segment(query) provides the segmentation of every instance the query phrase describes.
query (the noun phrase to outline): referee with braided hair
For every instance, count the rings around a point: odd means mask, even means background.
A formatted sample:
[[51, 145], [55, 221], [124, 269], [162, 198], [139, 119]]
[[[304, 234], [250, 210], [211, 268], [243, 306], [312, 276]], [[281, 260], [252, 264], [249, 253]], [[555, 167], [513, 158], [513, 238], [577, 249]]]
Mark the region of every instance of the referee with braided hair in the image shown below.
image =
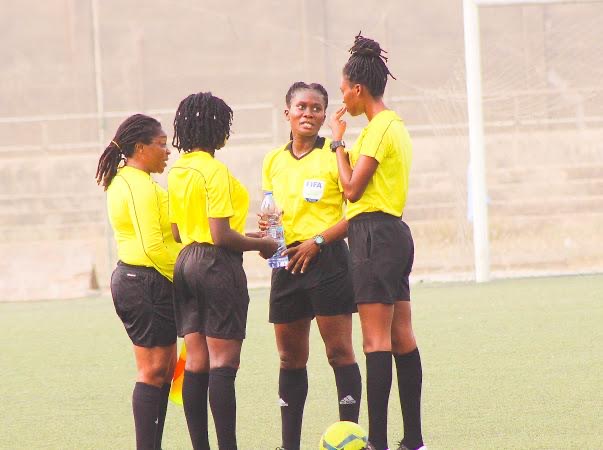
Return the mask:
[[239, 365], [242, 343], [245, 336], [249, 298], [245, 273], [242, 264], [243, 251], [257, 250], [266, 259], [277, 251], [277, 243], [270, 238], [243, 234], [249, 206], [249, 196], [244, 186], [232, 176], [226, 166], [215, 158], [215, 152], [223, 147], [229, 137], [233, 114], [231, 108], [221, 99], [207, 91], [187, 96], [180, 104], [175, 116], [173, 146], [184, 153], [171, 169], [168, 176], [169, 216], [175, 236], [185, 245], [176, 262], [174, 278], [176, 323], [179, 336], [184, 337], [187, 353], [183, 386], [183, 400], [186, 419], [194, 450], [208, 450], [208, 397], [215, 424], [219, 450], [237, 450], [235, 379]]
[[166, 145], [166, 134], [157, 120], [138, 113], [126, 119], [119, 127], [114, 137], [99, 159], [96, 174], [97, 183], [102, 185], [107, 192], [108, 213], [118, 247], [119, 260], [111, 279], [111, 291], [115, 308], [133, 344], [138, 374], [132, 398], [137, 450], [160, 450], [171, 380], [176, 360], [176, 329], [174, 317], [172, 280], [175, 261], [181, 246], [173, 238], [168, 217], [168, 193], [151, 178], [151, 173], [163, 173], [170, 152]]
[[[347, 201], [346, 217], [349, 223], [348, 234], [352, 263], [355, 297], [358, 307], [363, 335], [363, 347], [366, 357], [367, 401], [369, 416], [369, 440], [376, 450], [387, 450], [387, 409], [392, 380], [392, 354], [396, 365], [400, 400], [404, 424], [404, 436], [397, 450], [415, 450], [423, 447], [420, 412], [422, 369], [420, 356], [412, 329], [409, 280], [414, 258], [414, 245], [410, 229], [402, 219], [407, 194], [412, 152], [410, 137], [400, 117], [383, 103], [383, 95], [389, 75], [395, 79], [386, 65], [387, 59], [378, 42], [358, 34], [350, 51], [351, 55], [343, 70], [341, 85], [344, 106], [334, 113], [329, 122], [335, 144], [340, 178]], [[364, 114], [369, 122], [347, 154], [343, 140], [346, 125], [343, 116], [347, 111], [352, 117]]]

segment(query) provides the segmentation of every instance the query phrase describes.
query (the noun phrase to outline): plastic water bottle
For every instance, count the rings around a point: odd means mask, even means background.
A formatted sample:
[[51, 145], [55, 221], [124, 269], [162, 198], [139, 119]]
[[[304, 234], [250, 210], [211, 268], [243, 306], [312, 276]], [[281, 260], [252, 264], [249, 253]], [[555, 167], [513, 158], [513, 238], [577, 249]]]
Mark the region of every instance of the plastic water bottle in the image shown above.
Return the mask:
[[268, 228], [267, 232], [269, 236], [276, 240], [279, 246], [275, 254], [267, 260], [270, 268], [276, 268], [285, 267], [288, 263], [288, 257], [280, 255], [286, 248], [283, 229], [281, 212], [276, 203], [271, 192], [266, 192], [262, 203], [260, 212], [262, 219], [268, 223]]

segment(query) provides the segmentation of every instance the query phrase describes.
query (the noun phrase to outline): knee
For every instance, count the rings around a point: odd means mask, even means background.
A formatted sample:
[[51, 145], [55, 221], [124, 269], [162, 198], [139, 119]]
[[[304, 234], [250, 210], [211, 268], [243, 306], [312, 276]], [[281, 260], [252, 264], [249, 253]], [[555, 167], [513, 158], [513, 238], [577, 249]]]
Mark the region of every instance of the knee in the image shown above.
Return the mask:
[[227, 368], [238, 369], [240, 365], [240, 355], [220, 355], [219, 357], [211, 358], [210, 361], [210, 369]]
[[196, 357], [189, 352], [186, 359], [185, 364], [185, 370], [190, 372], [199, 373], [207, 373], [209, 370], [209, 362], [208, 358]]
[[363, 351], [365, 354], [380, 351], [392, 351], [392, 341], [391, 336], [382, 335], [384, 336], [365, 336], [363, 339]]
[[140, 367], [138, 371], [138, 381], [155, 386], [160, 387], [165, 383], [168, 376], [169, 369], [168, 366], [160, 364], [152, 364], [144, 367]]
[[296, 369], [300, 369], [306, 367], [308, 359], [308, 355], [302, 352], [298, 352], [286, 350], [280, 350], [279, 353], [280, 364], [280, 368], [290, 370]]
[[331, 367], [339, 367], [349, 365], [355, 363], [355, 357], [352, 346], [340, 345], [342, 346], [337, 346], [327, 349], [327, 355], [328, 361]]
[[415, 349], [417, 346], [416, 341], [411, 327], [392, 334], [392, 349], [393, 353], [400, 354], [405, 354]]

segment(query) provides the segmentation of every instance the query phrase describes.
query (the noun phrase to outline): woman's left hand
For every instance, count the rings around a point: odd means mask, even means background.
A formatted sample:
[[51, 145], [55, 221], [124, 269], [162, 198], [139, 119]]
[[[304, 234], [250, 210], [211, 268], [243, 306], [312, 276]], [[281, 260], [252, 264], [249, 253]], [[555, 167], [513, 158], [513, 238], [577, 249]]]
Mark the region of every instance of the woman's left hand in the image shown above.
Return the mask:
[[343, 117], [347, 110], [345, 105], [344, 105], [332, 114], [329, 120], [328, 124], [332, 131], [332, 136], [333, 140], [341, 140], [343, 137], [346, 130], [347, 124]]
[[309, 239], [294, 247], [288, 248], [283, 254], [289, 256], [289, 262], [286, 269], [293, 274], [299, 272], [304, 273], [311, 261], [316, 257], [320, 250], [318, 246], [313, 239]]

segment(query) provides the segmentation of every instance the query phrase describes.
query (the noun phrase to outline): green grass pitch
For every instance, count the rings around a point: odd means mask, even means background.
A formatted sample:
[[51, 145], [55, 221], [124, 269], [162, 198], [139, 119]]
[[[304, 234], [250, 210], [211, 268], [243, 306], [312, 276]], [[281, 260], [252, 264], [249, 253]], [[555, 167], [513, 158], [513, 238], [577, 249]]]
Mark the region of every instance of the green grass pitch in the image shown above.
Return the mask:
[[[423, 433], [430, 449], [603, 449], [603, 276], [577, 276], [497, 281], [481, 285], [467, 284], [442, 284], [416, 285], [413, 289], [413, 321], [423, 360]], [[133, 423], [130, 398], [136, 372], [130, 343], [108, 297], [65, 301], [18, 303], [0, 303], [0, 365], [2, 376], [0, 387], [0, 449], [134, 449]], [[241, 450], [267, 450], [280, 444], [279, 413], [277, 391], [278, 360], [271, 325], [267, 323], [267, 290], [252, 290], [247, 339], [244, 343], [241, 368], [237, 380], [238, 414], [238, 437]], [[305, 410], [302, 449], [315, 450], [322, 431], [338, 418], [334, 379], [325, 357], [323, 345], [314, 326], [309, 367], [309, 394]], [[182, 408], [170, 403], [164, 435], [164, 450], [191, 448]], [[394, 384], [390, 401], [390, 447], [400, 438], [402, 426], [394, 374]], [[358, 360], [364, 375], [360, 330], [356, 317], [354, 336]], [[360, 424], [368, 425], [364, 397]], [[210, 429], [215, 448], [215, 433]]]

